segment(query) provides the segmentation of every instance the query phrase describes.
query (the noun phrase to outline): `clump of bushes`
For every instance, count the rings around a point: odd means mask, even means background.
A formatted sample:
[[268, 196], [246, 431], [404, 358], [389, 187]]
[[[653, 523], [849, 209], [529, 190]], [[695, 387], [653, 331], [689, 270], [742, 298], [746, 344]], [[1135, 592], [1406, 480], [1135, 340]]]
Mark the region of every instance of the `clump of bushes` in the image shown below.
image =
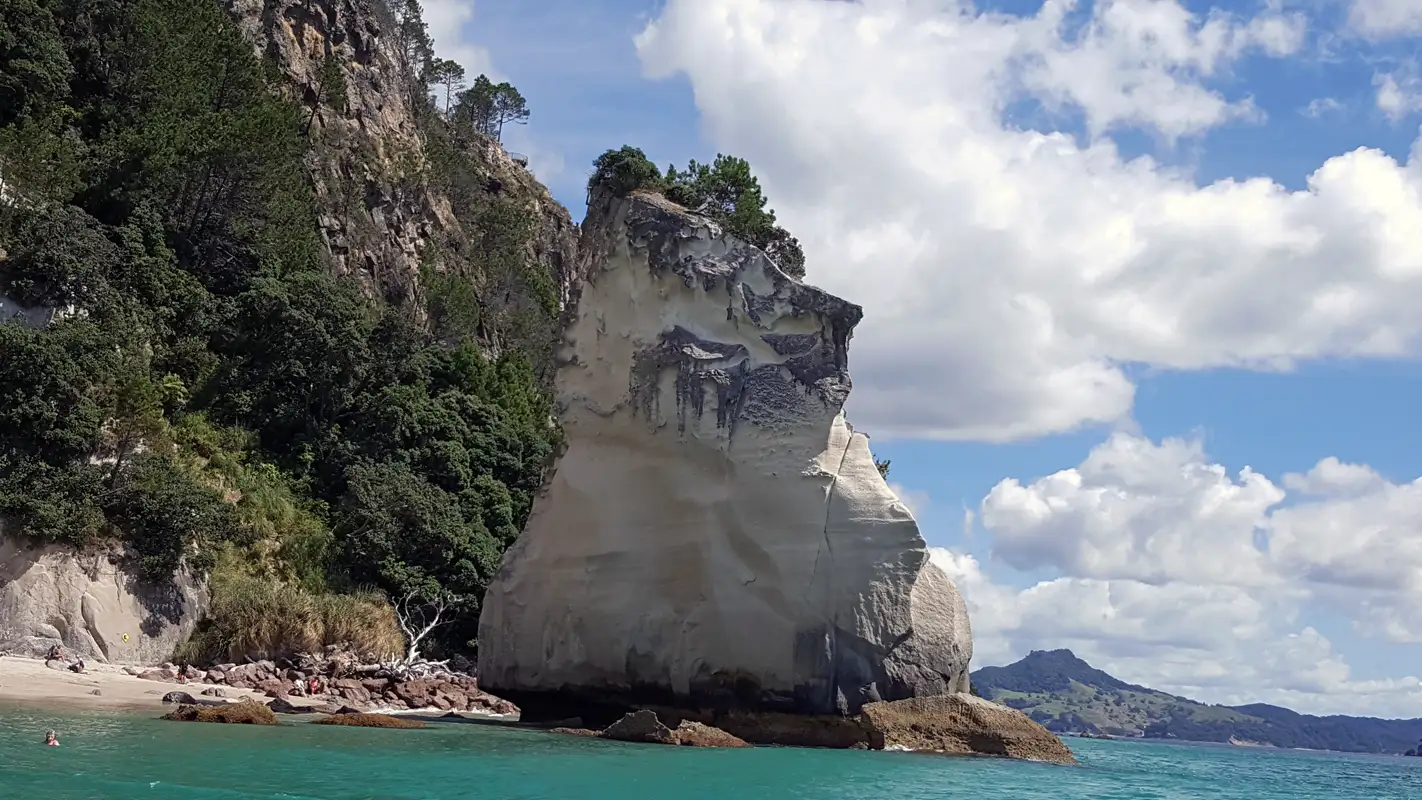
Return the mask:
[[345, 645], [360, 657], [372, 660], [387, 658], [404, 650], [404, 639], [392, 606], [376, 593], [313, 593], [293, 584], [242, 574], [226, 563], [216, 571], [210, 584], [211, 604], [206, 618], [176, 654], [181, 660], [203, 664], [244, 658], [274, 658], [304, 652], [316, 652], [327, 645]]

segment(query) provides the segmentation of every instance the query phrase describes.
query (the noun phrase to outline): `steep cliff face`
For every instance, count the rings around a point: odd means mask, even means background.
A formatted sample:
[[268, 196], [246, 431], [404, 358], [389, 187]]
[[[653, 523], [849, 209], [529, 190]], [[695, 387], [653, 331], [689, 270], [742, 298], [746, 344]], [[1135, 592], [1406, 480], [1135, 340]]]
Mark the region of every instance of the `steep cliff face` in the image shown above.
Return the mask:
[[820, 290], [788, 279], [758, 250], [653, 194], [594, 197], [583, 230], [581, 295], [566, 334], [556, 390], [568, 448], [486, 596], [479, 631], [480, 683], [533, 711], [583, 703], [850, 715], [871, 702], [966, 690], [972, 639], [964, 603], [949, 578], [930, 562], [915, 521], [876, 470], [865, 435], [852, 431], [841, 411], [850, 389], [847, 346], [862, 309]]
[[171, 585], [156, 586], [139, 581], [133, 560], [119, 547], [98, 547], [82, 552], [59, 546], [31, 547], [0, 532], [0, 652], [42, 658], [52, 645], [60, 645], [68, 652], [93, 661], [121, 663], [158, 663], [171, 657], [175, 647], [191, 633], [207, 604], [207, 595], [200, 582], [185, 571], [175, 575]]
[[[453, 197], [438, 179], [447, 166], [429, 150], [430, 134], [448, 129], [434, 108], [426, 104], [396, 48], [393, 21], [383, 0], [223, 0], [234, 20], [261, 55], [285, 75], [293, 97], [312, 111], [306, 165], [317, 195], [321, 233], [336, 273], [360, 278], [370, 294], [398, 302], [421, 300], [421, 267], [452, 271], [477, 281], [481, 276], [451, 263], [477, 256], [479, 233], [462, 212], [470, 199]], [[470, 185], [485, 193], [509, 196], [529, 208], [535, 224], [524, 246], [533, 261], [565, 295], [572, 279], [577, 230], [566, 211], [533, 176], [494, 141], [478, 137], [453, 143], [468, 168]]]

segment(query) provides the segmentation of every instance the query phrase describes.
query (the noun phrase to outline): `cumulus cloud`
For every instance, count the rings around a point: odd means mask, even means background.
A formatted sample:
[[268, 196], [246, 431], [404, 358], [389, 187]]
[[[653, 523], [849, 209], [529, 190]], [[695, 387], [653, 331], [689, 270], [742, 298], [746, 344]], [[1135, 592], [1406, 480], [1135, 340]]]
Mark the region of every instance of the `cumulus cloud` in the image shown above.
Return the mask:
[[1419, 78], [1415, 67], [1411, 67], [1394, 73], [1380, 73], [1374, 77], [1374, 85], [1376, 89], [1376, 104], [1379, 110], [1393, 120], [1398, 120], [1422, 110], [1422, 79]]
[[1382, 38], [1422, 34], [1422, 5], [1414, 0], [1353, 0], [1350, 10], [1349, 19], [1352, 27], [1363, 35], [1373, 38]]
[[[1364, 147], [1324, 161], [1297, 192], [1262, 177], [1203, 185], [1146, 157], [1126, 159], [1105, 132], [1132, 127], [1167, 138], [1200, 132], [1251, 115], [1248, 95], [1227, 95], [1221, 80], [1242, 58], [1283, 56], [1299, 46], [1303, 22], [1270, 6], [1251, 17], [1190, 13], [1179, 0], [1098, 0], [1088, 12], [1073, 1], [1049, 0], [1031, 17], [980, 12], [965, 0], [829, 2], [814, 0], [671, 0], [636, 40], [648, 75], [689, 77], [709, 140], [755, 165], [784, 222], [806, 245], [812, 281], [865, 305], [866, 319], [855, 336], [852, 414], [878, 435], [1004, 441], [1122, 419], [1132, 408], [1135, 388], [1121, 365], [1134, 362], [1179, 370], [1231, 366], [1277, 370], [1309, 358], [1412, 354], [1422, 324], [1422, 148], [1404, 163]], [[1027, 102], [1085, 119], [1087, 138], [1020, 127], [1012, 113]]]
[[423, 16], [439, 57], [455, 61], [464, 67], [469, 80], [480, 74], [486, 74], [499, 81], [488, 47], [477, 44], [468, 26], [474, 19], [475, 6], [473, 0], [423, 0]]
[[1063, 576], [1019, 590], [992, 582], [973, 557], [940, 550], [933, 556], [959, 583], [968, 600], [983, 663], [1015, 657], [1046, 644], [1068, 646], [1126, 679], [1220, 702], [1274, 701], [1322, 712], [1422, 715], [1422, 687], [1415, 678], [1355, 682], [1346, 661], [1323, 635], [1299, 620], [1306, 607], [1325, 607], [1352, 620], [1360, 634], [1398, 643], [1422, 642], [1416, 609], [1422, 606], [1422, 481], [1394, 484], [1367, 466], [1325, 458], [1306, 473], [1285, 475], [1278, 484], [1247, 468], [1233, 474], [1207, 457], [1198, 442], [1170, 438], [1160, 443], [1119, 433], [1094, 449], [1080, 465], [1027, 483], [1008, 478], [994, 487], [981, 504], [981, 523], [992, 538], [993, 558], [1019, 569], [1052, 568]]

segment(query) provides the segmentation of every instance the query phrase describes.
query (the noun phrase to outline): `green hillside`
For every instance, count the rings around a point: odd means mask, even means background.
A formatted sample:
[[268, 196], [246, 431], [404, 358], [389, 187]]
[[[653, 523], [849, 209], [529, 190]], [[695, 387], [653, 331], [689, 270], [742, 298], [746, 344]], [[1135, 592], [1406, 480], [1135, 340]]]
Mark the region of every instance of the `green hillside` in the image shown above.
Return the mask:
[[1055, 732], [1126, 737], [1161, 738], [1354, 752], [1402, 753], [1417, 747], [1422, 737], [1422, 720], [1388, 720], [1366, 717], [1303, 715], [1284, 708], [1262, 704], [1233, 707], [1205, 704], [1142, 686], [1126, 683], [1088, 664], [1066, 649], [1034, 652], [1008, 667], [985, 667], [972, 673], [972, 685], [981, 696], [1020, 710]]

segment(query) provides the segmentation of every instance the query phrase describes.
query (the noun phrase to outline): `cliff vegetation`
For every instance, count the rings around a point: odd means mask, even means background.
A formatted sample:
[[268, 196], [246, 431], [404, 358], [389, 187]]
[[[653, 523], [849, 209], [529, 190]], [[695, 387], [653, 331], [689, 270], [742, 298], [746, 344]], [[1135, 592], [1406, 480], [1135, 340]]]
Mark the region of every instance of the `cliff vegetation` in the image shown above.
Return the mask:
[[0, 292], [19, 308], [44, 310], [48, 325], [0, 324], [0, 511], [7, 533], [80, 547], [114, 537], [131, 546], [145, 579], [165, 581], [182, 561], [214, 575], [212, 617], [189, 647], [194, 658], [352, 640], [372, 651], [399, 637], [379, 595], [442, 597], [457, 611], [441, 633], [446, 651], [471, 646], [482, 589], [520, 528], [558, 439], [545, 382], [571, 227], [489, 136], [528, 115], [515, 90], [477, 83], [444, 111], [431, 95], [432, 58], [418, 4], [335, 0], [314, 19], [299, 3], [198, 0], [0, 0]]

